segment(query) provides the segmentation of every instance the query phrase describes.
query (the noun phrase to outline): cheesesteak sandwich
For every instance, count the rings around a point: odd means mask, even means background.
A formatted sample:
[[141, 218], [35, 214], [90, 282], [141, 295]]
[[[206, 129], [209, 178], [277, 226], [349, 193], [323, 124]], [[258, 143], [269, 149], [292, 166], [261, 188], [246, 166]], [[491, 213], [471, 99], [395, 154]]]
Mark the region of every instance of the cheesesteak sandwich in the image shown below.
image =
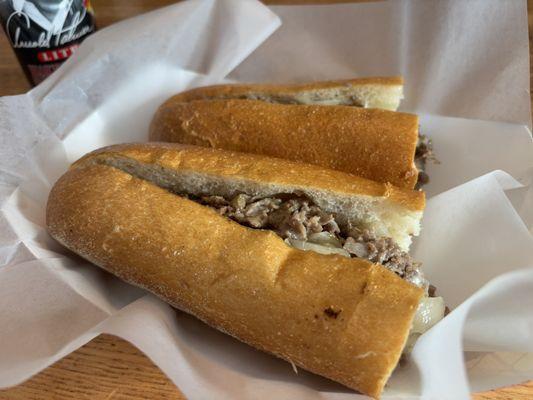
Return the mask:
[[[266, 155], [309, 163], [354, 174], [380, 182], [388, 182], [399, 187], [411, 189], [416, 185], [420, 174], [422, 184], [428, 181], [424, 169], [428, 146], [420, 147], [418, 131], [418, 117], [412, 114], [398, 113], [377, 108], [396, 109], [402, 95], [402, 78], [369, 78], [349, 81], [324, 82], [302, 85], [221, 85], [198, 88], [173, 96], [160, 106], [153, 119], [150, 131], [150, 140], [188, 144]], [[394, 107], [386, 106], [395, 103]]]
[[442, 298], [428, 296], [429, 285], [418, 264], [407, 253], [412, 235], [417, 235], [425, 201], [423, 192], [400, 189], [336, 171], [290, 161], [192, 146], [159, 143], [119, 145], [98, 150], [77, 161], [54, 185], [47, 203], [47, 226], [51, 235], [69, 249], [128, 282], [146, 288], [172, 305], [257, 348], [271, 353], [303, 368], [334, 380], [368, 395], [378, 397], [408, 342], [437, 322], [444, 312]]

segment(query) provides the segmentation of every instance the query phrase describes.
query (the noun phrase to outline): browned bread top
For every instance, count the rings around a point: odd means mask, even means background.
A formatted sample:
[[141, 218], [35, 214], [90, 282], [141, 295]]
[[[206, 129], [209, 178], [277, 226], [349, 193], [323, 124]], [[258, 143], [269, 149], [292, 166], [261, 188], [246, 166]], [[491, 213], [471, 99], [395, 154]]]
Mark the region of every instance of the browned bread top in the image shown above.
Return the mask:
[[416, 115], [376, 109], [367, 109], [344, 106], [296, 105], [276, 104], [255, 100], [199, 100], [188, 102], [168, 101], [159, 108], [152, 122], [150, 140], [174, 142], [253, 153], [305, 162], [350, 173], [380, 182], [388, 182], [399, 187], [413, 189], [417, 180], [417, 170], [413, 162], [418, 138], [418, 119]]
[[423, 192], [397, 188], [390, 184], [373, 181], [349, 174], [304, 163], [252, 154], [173, 143], [136, 143], [110, 146], [92, 152], [83, 157], [75, 163], [74, 167], [90, 162], [95, 158], [117, 157], [124, 156], [146, 164], [151, 164], [177, 171], [191, 171], [223, 178], [228, 177], [250, 183], [255, 182], [283, 187], [287, 186], [308, 189], [314, 188], [341, 196], [367, 196], [383, 198], [398, 206], [404, 207], [408, 211], [422, 211], [425, 206], [425, 196]]

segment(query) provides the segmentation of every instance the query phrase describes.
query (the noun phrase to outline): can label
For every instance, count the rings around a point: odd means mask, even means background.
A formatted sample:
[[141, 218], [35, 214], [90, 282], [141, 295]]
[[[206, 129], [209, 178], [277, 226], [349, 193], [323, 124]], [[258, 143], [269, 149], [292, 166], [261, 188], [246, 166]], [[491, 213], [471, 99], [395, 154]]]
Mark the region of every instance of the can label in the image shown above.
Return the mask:
[[0, 19], [9, 41], [29, 79], [34, 84], [38, 84], [56, 69], [76, 50], [82, 40], [95, 30], [94, 18], [89, 0], [0, 0]]

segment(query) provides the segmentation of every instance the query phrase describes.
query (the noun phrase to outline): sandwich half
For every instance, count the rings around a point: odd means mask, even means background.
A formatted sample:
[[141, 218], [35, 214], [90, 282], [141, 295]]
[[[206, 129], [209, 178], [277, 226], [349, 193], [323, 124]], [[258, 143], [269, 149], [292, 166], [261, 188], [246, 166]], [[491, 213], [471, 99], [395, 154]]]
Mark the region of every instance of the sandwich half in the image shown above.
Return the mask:
[[283, 104], [257, 100], [235, 99], [212, 99], [184, 101], [179, 95], [160, 106], [151, 123], [150, 140], [188, 144], [258, 154], [309, 163], [357, 175], [369, 179], [409, 189], [414, 187], [418, 178], [418, 170], [414, 161], [417, 147], [419, 119], [416, 115], [376, 109], [369, 109], [340, 105], [336, 106]]
[[109, 147], [90, 153], [75, 163], [55, 184], [48, 199], [46, 221], [50, 234], [64, 246], [128, 282], [147, 289], [172, 305], [253, 346], [282, 358], [300, 367], [332, 379], [377, 399], [408, 342], [441, 318], [440, 303], [428, 296], [428, 284], [418, 263], [414, 262], [407, 252], [412, 235], [418, 234], [424, 203], [423, 192], [405, 190], [315, 166], [255, 155], [173, 144], [129, 144]]

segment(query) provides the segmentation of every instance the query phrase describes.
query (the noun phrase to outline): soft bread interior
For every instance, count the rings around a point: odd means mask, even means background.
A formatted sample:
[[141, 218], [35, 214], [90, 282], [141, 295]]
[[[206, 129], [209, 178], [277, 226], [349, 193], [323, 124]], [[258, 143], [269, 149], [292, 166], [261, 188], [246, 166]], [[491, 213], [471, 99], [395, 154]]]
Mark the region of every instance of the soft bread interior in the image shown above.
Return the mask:
[[251, 93], [243, 97], [250, 99], [267, 101], [275, 103], [329, 105], [349, 105], [367, 108], [377, 108], [395, 111], [398, 107], [403, 96], [403, 86], [387, 85], [388, 86], [379, 85], [361, 85], [359, 86], [350, 86], [322, 89], [318, 89], [295, 92], [291, 94], [273, 94]]
[[422, 216], [422, 211], [416, 211], [405, 208], [399, 203], [394, 203], [386, 197], [363, 195], [349, 195], [329, 191], [315, 187], [268, 183], [243, 179], [232, 175], [212, 175], [207, 173], [177, 168], [166, 168], [156, 163], [146, 163], [123, 155], [105, 153], [91, 158], [87, 161], [102, 164], [117, 168], [134, 176], [148, 181], [177, 194], [194, 196], [217, 195], [230, 198], [240, 193], [244, 193], [253, 196], [266, 197], [281, 194], [296, 194], [306, 196], [326, 212], [336, 214], [336, 218], [340, 226], [345, 228], [356, 227], [371, 230], [376, 236], [392, 238], [404, 251], [408, 251], [411, 241], [411, 235], [418, 235], [420, 230], [420, 220]]
[[335, 105], [347, 105], [370, 108], [377, 108], [396, 111], [403, 97], [403, 79], [399, 77], [385, 77], [383, 78], [361, 78], [345, 80], [312, 82], [310, 83], [285, 85], [281, 84], [240, 84], [216, 85], [196, 88], [173, 96], [170, 100], [176, 102], [186, 102], [194, 100], [225, 99], [251, 99], [286, 104], [312, 104]]

